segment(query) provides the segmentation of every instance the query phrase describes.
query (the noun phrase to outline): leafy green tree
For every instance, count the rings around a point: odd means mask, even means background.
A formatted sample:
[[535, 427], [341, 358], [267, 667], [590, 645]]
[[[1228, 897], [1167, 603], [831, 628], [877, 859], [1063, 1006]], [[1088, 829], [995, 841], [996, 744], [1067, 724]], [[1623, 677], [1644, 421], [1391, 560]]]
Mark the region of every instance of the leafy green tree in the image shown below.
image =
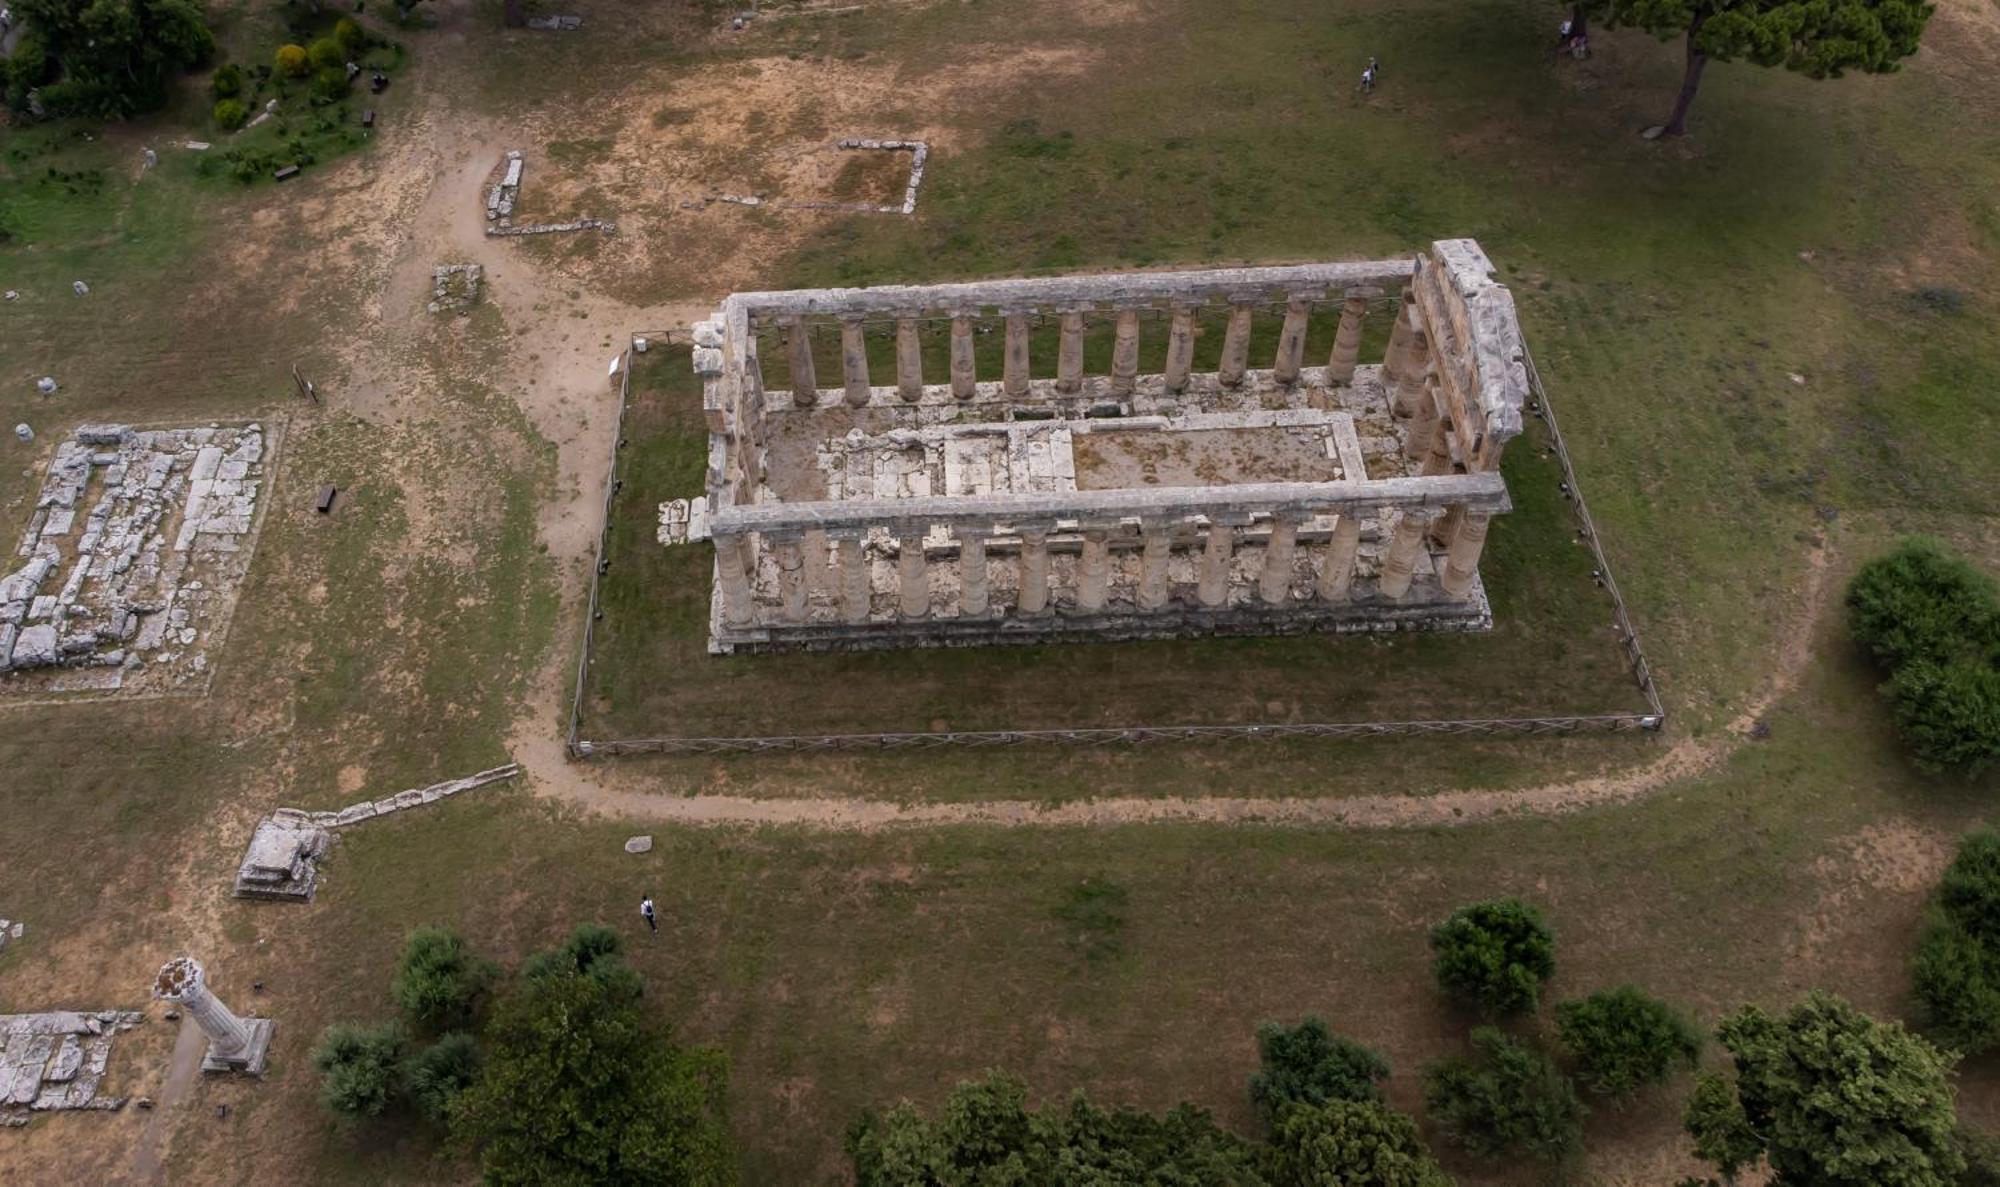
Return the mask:
[[16, 50], [20, 65], [9, 65], [8, 98], [17, 110], [26, 109], [28, 91], [35, 88], [42, 107], [49, 115], [120, 119], [165, 106], [173, 76], [206, 63], [214, 52], [214, 38], [194, 0], [11, 0], [12, 16], [27, 28], [25, 57]]
[[1890, 552], [1865, 563], [1850, 582], [1846, 595], [1850, 632], [1883, 668], [1891, 671], [1915, 660], [1943, 663], [1962, 657], [1991, 658], [2000, 648], [2000, 593], [1992, 579], [1929, 537], [1909, 537]]
[[1700, 1051], [1700, 1037], [1690, 1022], [1665, 1003], [1628, 985], [1596, 992], [1585, 998], [1560, 1004], [1555, 1011], [1557, 1033], [1563, 1045], [1576, 1057], [1583, 1085], [1594, 1093], [1615, 1098], [1628, 1096], [1642, 1088], [1662, 1082], [1678, 1067], [1693, 1067]]
[[1985, 829], [1966, 834], [1943, 876], [1913, 962], [1914, 991], [1928, 1027], [1954, 1049], [1972, 1055], [2000, 1045], [2000, 833]]
[[239, 99], [222, 99], [215, 104], [212, 110], [212, 118], [219, 128], [231, 131], [241, 128], [248, 120], [248, 110]]
[[1272, 1021], [1260, 1025], [1256, 1033], [1261, 1068], [1250, 1080], [1250, 1097], [1267, 1123], [1273, 1123], [1292, 1105], [1317, 1105], [1336, 1100], [1364, 1101], [1380, 1099], [1379, 1084], [1391, 1074], [1388, 1065], [1379, 1054], [1359, 1043], [1333, 1033], [1323, 1018], [1309, 1015], [1296, 1026], [1288, 1027]]
[[287, 44], [279, 48], [274, 55], [274, 64], [278, 73], [288, 78], [303, 78], [310, 74], [312, 68], [308, 52], [304, 47], [293, 44]]
[[1376, 1100], [1333, 1099], [1320, 1103], [1299, 1105], [1287, 1110], [1275, 1128], [1269, 1156], [1270, 1180], [1282, 1187], [1451, 1187], [1451, 1181], [1424, 1146], [1414, 1121]]
[[213, 96], [218, 100], [238, 97], [241, 93], [244, 81], [243, 70], [238, 66], [232, 63], [218, 68], [211, 77], [210, 89]]
[[452, 1103], [477, 1080], [481, 1062], [481, 1053], [475, 1036], [462, 1032], [452, 1032], [441, 1036], [435, 1043], [415, 1054], [409, 1061], [405, 1071], [405, 1082], [411, 1101], [426, 1119], [440, 1126], [447, 1125]]
[[1763, 1155], [1763, 1140], [1752, 1128], [1734, 1089], [1727, 1079], [1713, 1073], [1701, 1073], [1697, 1077], [1683, 1116], [1683, 1126], [1693, 1139], [1697, 1156], [1715, 1165], [1725, 1180], [1733, 1182], [1741, 1169], [1754, 1165]]
[[1546, 1053], [1490, 1026], [1472, 1031], [1473, 1057], [1453, 1056], [1434, 1065], [1426, 1072], [1424, 1094], [1430, 1117], [1449, 1138], [1472, 1153], [1490, 1156], [1519, 1151], [1555, 1164], [1567, 1158], [1579, 1149], [1584, 1108], [1571, 1083]]
[[993, 1071], [984, 1080], [960, 1083], [934, 1120], [906, 1101], [883, 1113], [865, 1113], [849, 1131], [847, 1146], [858, 1187], [984, 1187], [989, 1184], [1094, 1183], [1194, 1184], [1223, 1183], [1260, 1187], [1256, 1147], [1217, 1127], [1207, 1112], [1185, 1103], [1158, 1117], [1128, 1109], [1105, 1110], [1078, 1093], [1065, 1105], [1031, 1109], [1025, 1084], [1015, 1077]]
[[726, 1122], [727, 1059], [712, 1049], [679, 1047], [640, 1014], [637, 975], [613, 976], [608, 966], [623, 964], [616, 956], [599, 953], [588, 970], [577, 968], [572, 955], [551, 959], [538, 975], [523, 978], [498, 1002], [486, 1031], [487, 1055], [477, 1080], [448, 1107], [453, 1137], [479, 1151], [483, 1180], [490, 1185], [652, 1183], [704, 1187], [735, 1182], [734, 1162]]
[[461, 935], [447, 928], [428, 926], [415, 929], [410, 935], [401, 954], [391, 983], [395, 1000], [419, 1029], [433, 1033], [465, 1027], [472, 1023], [482, 1001], [499, 974], [496, 966], [473, 953]]
[[321, 1072], [324, 1100], [333, 1111], [349, 1117], [381, 1117], [397, 1096], [400, 1083], [399, 1062], [403, 1046], [401, 1031], [393, 1024], [378, 1025], [335, 1024], [326, 1029], [311, 1055], [313, 1065]]
[[1900, 667], [1886, 686], [1901, 736], [1921, 769], [1938, 774], [1957, 772], [1974, 776], [2000, 763], [2000, 667], [1987, 660], [1959, 659], [1942, 664], [1919, 660]]
[[1734, 1056], [1736, 1110], [1728, 1109], [1728, 1082], [1709, 1076], [1698, 1082], [1688, 1121], [1705, 1157], [1728, 1156], [1727, 1173], [1753, 1162], [1759, 1147], [1776, 1183], [1788, 1187], [1869, 1187], [1950, 1183], [1967, 1165], [1957, 1141], [1951, 1058], [1895, 1023], [1878, 1022], [1837, 997], [1816, 991], [1779, 1018], [1750, 1005], [1720, 1023], [1716, 1037]]
[[1538, 910], [1521, 900], [1509, 898], [1465, 905], [1434, 927], [1430, 934], [1436, 980], [1445, 993], [1494, 1017], [1536, 1009], [1541, 985], [1554, 974], [1554, 936]]
[[344, 56], [344, 60], [358, 60], [361, 54], [367, 48], [367, 35], [354, 20], [343, 18], [335, 23], [332, 36]]
[[1745, 60], [1765, 67], [1780, 66], [1815, 79], [1838, 77], [1848, 70], [1876, 73], [1894, 72], [1902, 59], [1913, 55], [1933, 6], [1925, 0], [1590, 0], [1578, 6], [1613, 27], [1629, 26], [1643, 29], [1664, 40], [1680, 36], [1686, 45], [1682, 87], [1664, 128], [1667, 135], [1684, 135], [1688, 113], [1709, 60]]
[[344, 67], [347, 57], [340, 43], [332, 37], [325, 37], [314, 40], [307, 48], [309, 62], [315, 71], [339, 70]]

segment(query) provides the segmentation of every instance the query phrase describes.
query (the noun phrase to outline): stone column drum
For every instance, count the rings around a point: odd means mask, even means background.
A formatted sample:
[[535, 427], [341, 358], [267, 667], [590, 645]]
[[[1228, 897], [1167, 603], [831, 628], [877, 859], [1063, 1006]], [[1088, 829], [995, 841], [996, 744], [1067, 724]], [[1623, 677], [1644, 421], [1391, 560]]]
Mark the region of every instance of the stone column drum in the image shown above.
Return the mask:
[[183, 1006], [210, 1041], [202, 1066], [205, 1072], [241, 1071], [261, 1076], [265, 1068], [269, 1042], [275, 1023], [267, 1018], [239, 1018], [208, 990], [202, 965], [190, 956], [178, 956], [163, 965], [156, 977], [153, 994], [161, 1000]]

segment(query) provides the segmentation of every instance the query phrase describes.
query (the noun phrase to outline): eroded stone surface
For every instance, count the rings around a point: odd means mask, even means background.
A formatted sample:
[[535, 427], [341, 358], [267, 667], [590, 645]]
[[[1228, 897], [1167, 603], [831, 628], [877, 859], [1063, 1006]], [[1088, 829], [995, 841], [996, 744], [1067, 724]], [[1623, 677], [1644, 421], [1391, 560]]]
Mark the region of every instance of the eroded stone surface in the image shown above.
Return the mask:
[[57, 1011], [29, 1014], [0, 1015], [0, 1125], [24, 1125], [30, 1113], [79, 1109], [117, 1110], [123, 1106], [125, 1099], [99, 1095], [99, 1087], [108, 1064], [114, 1037], [144, 1020], [141, 1013], [108, 1010], [91, 1012]]

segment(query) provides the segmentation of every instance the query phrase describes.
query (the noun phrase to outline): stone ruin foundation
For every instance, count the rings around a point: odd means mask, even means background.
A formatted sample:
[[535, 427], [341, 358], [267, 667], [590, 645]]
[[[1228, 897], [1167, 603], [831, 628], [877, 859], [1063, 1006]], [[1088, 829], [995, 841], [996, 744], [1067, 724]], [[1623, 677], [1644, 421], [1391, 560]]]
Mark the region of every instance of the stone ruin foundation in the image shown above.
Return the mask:
[[206, 683], [210, 651], [218, 646], [249, 561], [267, 466], [268, 437], [260, 424], [158, 430], [106, 424], [81, 426], [58, 446], [17, 554], [19, 564], [0, 584], [0, 694], [76, 691], [166, 692]]
[[[1519, 433], [1528, 384], [1514, 302], [1475, 241], [1446, 240], [1411, 258], [1281, 267], [1106, 275], [929, 286], [734, 294], [694, 334], [710, 434], [706, 526], [716, 549], [709, 649], [716, 653], [1324, 631], [1486, 630], [1492, 620], [1477, 566], [1491, 517], [1511, 509], [1500, 466], [1504, 445]], [[1052, 380], [1031, 375], [1031, 318], [1055, 318], [1061, 325]], [[822, 387], [809, 334], [820, 323], [837, 323], [842, 352], [837, 386]], [[1227, 317], [1217, 371], [1193, 371], [1198, 318], [1207, 310]], [[863, 330], [878, 321], [895, 325], [895, 372], [886, 386], [872, 372]], [[1303, 355], [1309, 319], [1318, 307], [1339, 310], [1338, 331], [1323, 366]], [[950, 322], [948, 375], [926, 375], [919, 328], [927, 321]], [[1363, 319], [1376, 301], [1394, 306], [1385, 356], [1361, 361]], [[1108, 374], [1085, 373], [1086, 318], [1115, 326]], [[785, 342], [791, 389], [766, 389], [759, 332]], [[1005, 337], [1000, 376], [978, 374], [974, 334], [997, 328]], [[1282, 317], [1268, 367], [1251, 366], [1253, 319]], [[1141, 326], [1166, 336], [1162, 372], [1138, 372]]]
[[106, 1070], [115, 1036], [138, 1025], [144, 1017], [136, 1012], [108, 1011], [51, 1011], [33, 1014], [0, 1015], [0, 1126], [25, 1126], [32, 1112], [67, 1110], [117, 1110], [125, 1104], [124, 1098], [99, 1095], [98, 1091]]

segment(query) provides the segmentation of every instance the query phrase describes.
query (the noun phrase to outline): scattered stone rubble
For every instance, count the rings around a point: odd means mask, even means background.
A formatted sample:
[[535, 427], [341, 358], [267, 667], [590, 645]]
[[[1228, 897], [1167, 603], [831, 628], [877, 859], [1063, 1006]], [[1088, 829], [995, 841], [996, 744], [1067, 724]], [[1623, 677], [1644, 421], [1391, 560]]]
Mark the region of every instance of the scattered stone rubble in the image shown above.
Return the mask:
[[518, 764], [511, 763], [426, 787], [405, 790], [378, 800], [360, 802], [336, 811], [307, 811], [286, 808], [276, 810], [258, 824], [237, 873], [233, 890], [236, 897], [304, 902], [311, 901], [318, 887], [317, 861], [328, 851], [337, 829], [405, 809], [433, 803], [459, 793], [513, 778], [521, 772]]
[[524, 165], [521, 152], [517, 150], [509, 150], [503, 159], [504, 172], [500, 180], [490, 189], [486, 204], [486, 217], [489, 221], [510, 220], [522, 180]]
[[504, 156], [499, 180], [489, 190], [485, 211], [489, 225], [485, 233], [490, 237], [520, 236], [595, 230], [608, 234], [616, 233], [615, 223], [587, 216], [562, 222], [513, 226], [512, 216], [519, 194], [524, 172], [524, 162], [520, 150], [509, 150]]
[[614, 222], [587, 217], [564, 222], [541, 224], [533, 224], [517, 227], [503, 225], [487, 227], [486, 234], [490, 237], [522, 236], [572, 232], [584, 230], [598, 230], [605, 234], [614, 234], [617, 229]]
[[165, 692], [206, 678], [208, 649], [217, 644], [248, 562], [265, 468], [266, 437], [260, 424], [142, 431], [123, 424], [80, 425], [56, 452], [17, 554], [25, 563], [0, 580], [0, 674], [0, 693], [129, 689]]
[[708, 539], [707, 520], [707, 500], [705, 496], [698, 496], [693, 499], [676, 499], [660, 504], [657, 542], [667, 545], [695, 542]]
[[434, 314], [446, 310], [468, 311], [477, 302], [483, 273], [482, 265], [467, 263], [438, 266], [434, 272], [433, 298], [427, 309]]
[[526, 21], [526, 27], [533, 30], [550, 31], [570, 31], [580, 28], [583, 23], [583, 17], [572, 15], [551, 15], [553, 16], [530, 18]]
[[18, 921], [10, 921], [4, 918], [0, 918], [0, 952], [4, 950], [10, 941], [19, 939], [25, 934], [25, 924]]
[[97, 1095], [116, 1034], [131, 1029], [144, 1019], [140, 1013], [107, 1010], [90, 1012], [62, 1011], [0, 1016], [0, 1126], [25, 1126], [31, 1112], [86, 1109], [115, 1111], [125, 1104], [124, 1098]]

